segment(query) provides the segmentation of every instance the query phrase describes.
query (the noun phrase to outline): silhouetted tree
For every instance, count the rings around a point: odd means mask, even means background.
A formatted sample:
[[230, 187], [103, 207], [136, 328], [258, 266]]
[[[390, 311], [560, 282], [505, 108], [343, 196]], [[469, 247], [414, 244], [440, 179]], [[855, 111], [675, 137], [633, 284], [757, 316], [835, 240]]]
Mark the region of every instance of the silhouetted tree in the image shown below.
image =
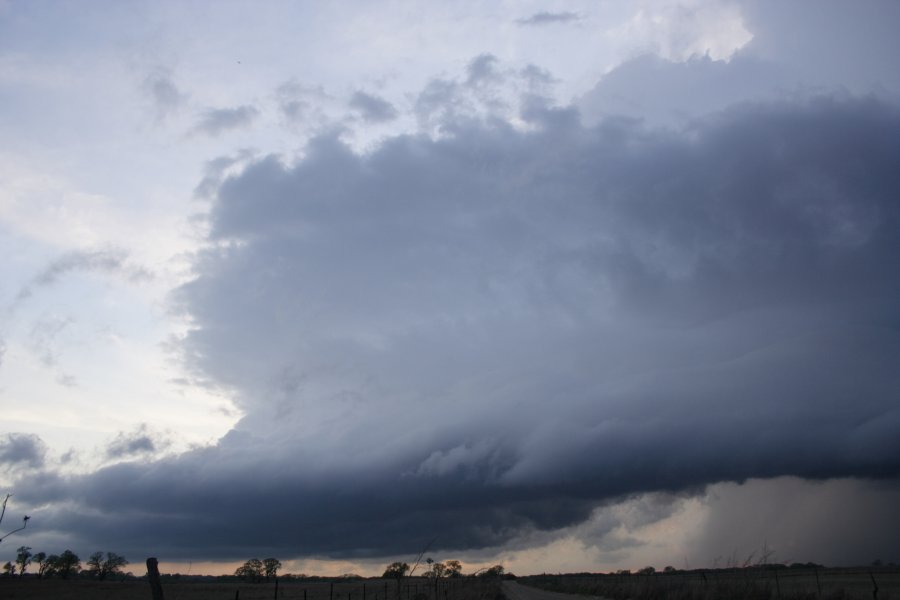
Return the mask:
[[47, 555], [43, 552], [37, 552], [32, 557], [32, 562], [38, 564], [38, 577], [42, 578], [45, 572], [46, 568]]
[[99, 578], [100, 572], [102, 568], [103, 556], [103, 552], [98, 551], [90, 555], [86, 563], [87, 570], [95, 576]]
[[3, 575], [6, 577], [11, 577], [15, 572], [15, 567], [11, 562], [7, 561], [3, 566]]
[[257, 582], [262, 580], [264, 569], [263, 562], [256, 558], [252, 558], [244, 563], [244, 564], [235, 571], [235, 575], [244, 578], [245, 580]]
[[433, 559], [429, 558], [425, 560], [430, 569], [423, 574], [426, 578], [433, 579], [435, 582], [445, 576], [447, 572], [447, 568], [445, 564], [441, 562], [435, 562]]
[[654, 567], [652, 566], [647, 566], [637, 571], [637, 574], [644, 575], [650, 575], [655, 573], [656, 571]]
[[426, 578], [431, 579], [434, 588], [435, 598], [438, 594], [438, 590], [439, 580], [447, 575], [447, 568], [445, 564], [441, 562], [436, 562], [431, 558], [427, 558], [426, 562], [429, 566], [429, 570], [423, 574]]
[[449, 560], [444, 562], [446, 569], [446, 577], [452, 578], [461, 576], [462, 567], [461, 563], [457, 560]]
[[51, 577], [60, 574], [59, 568], [61, 559], [59, 555], [52, 554], [46, 557], [44, 564], [44, 577]]
[[505, 570], [502, 565], [496, 565], [484, 570], [479, 576], [489, 578], [494, 577], [503, 577]]
[[20, 576], [24, 575], [26, 569], [32, 558], [31, 548], [26, 546], [20, 546], [17, 550], [16, 563], [19, 567], [19, 574]]
[[61, 578], [67, 579], [71, 573], [80, 571], [81, 566], [80, 559], [73, 551], [66, 549], [58, 558], [56, 568]]
[[382, 576], [384, 578], [391, 578], [399, 580], [401, 579], [409, 572], [410, 568], [409, 564], [404, 562], [393, 562], [387, 567]]
[[282, 568], [282, 563], [278, 559], [274, 558], [267, 558], [262, 561], [264, 569], [266, 580], [268, 582], [270, 578], [276, 577], [278, 569]]
[[128, 561], [123, 557], [111, 552], [107, 552], [104, 558], [103, 552], [95, 552], [89, 558], [87, 562], [88, 571], [100, 580], [105, 580], [107, 576], [121, 572], [121, 568], [128, 564]]

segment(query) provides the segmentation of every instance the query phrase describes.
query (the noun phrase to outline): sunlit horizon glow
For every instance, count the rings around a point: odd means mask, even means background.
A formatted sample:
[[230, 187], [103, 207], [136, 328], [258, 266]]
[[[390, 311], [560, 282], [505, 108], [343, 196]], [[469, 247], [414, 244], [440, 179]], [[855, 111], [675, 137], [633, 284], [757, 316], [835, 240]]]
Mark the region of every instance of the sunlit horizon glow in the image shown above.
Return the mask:
[[457, 559], [471, 570], [499, 563], [516, 574], [712, 566], [724, 556], [747, 556], [766, 543], [777, 560], [840, 565], [900, 561], [900, 545], [887, 534], [900, 528], [900, 420], [898, 416], [900, 193], [899, 4], [876, 0], [864, 11], [843, 1], [642, 0], [634, 3], [527, 1], [489, 5], [467, 2], [146, 2], [38, 3], [0, 0], [0, 460], [0, 491], [13, 493], [6, 519], [32, 516], [27, 531], [0, 545], [0, 562], [21, 543], [46, 553], [112, 551], [126, 555], [137, 574], [147, 556], [158, 556], [163, 573], [228, 574], [250, 557], [278, 557], [292, 574], [377, 576], [394, 560], [410, 561], [429, 542], [434, 560]]

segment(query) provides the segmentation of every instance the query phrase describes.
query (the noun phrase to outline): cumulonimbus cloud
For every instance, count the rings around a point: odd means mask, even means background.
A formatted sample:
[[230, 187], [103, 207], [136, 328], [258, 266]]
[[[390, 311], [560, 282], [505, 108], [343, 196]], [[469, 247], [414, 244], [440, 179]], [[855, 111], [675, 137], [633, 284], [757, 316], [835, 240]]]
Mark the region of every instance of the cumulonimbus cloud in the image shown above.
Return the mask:
[[293, 555], [378, 556], [419, 548], [437, 534], [444, 549], [492, 547], [532, 531], [551, 531], [585, 521], [597, 504], [632, 493], [699, 489], [709, 483], [759, 477], [897, 477], [900, 473], [900, 413], [896, 410], [898, 335], [900, 179], [900, 117], [896, 107], [869, 99], [821, 97], [809, 102], [744, 105], [697, 120], [686, 130], [648, 130], [635, 121], [610, 119], [586, 128], [573, 108], [530, 107], [527, 132], [497, 119], [460, 121], [446, 137], [395, 136], [367, 154], [356, 153], [332, 135], [315, 139], [295, 165], [267, 156], [221, 184], [210, 215], [210, 246], [195, 258], [196, 279], [179, 289], [175, 300], [196, 326], [184, 339], [184, 358], [197, 373], [232, 390], [245, 417], [215, 446], [145, 464], [119, 464], [79, 478], [52, 475], [24, 482], [21, 496], [50, 505], [42, 515], [50, 527], [135, 548], [158, 548], [172, 556], [241, 557], [251, 545]]

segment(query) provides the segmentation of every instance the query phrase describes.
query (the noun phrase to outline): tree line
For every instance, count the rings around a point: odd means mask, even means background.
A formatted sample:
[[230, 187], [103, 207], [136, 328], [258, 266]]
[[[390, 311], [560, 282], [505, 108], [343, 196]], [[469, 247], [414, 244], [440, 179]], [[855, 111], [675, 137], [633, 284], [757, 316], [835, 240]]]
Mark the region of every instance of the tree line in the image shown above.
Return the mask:
[[[233, 576], [252, 583], [268, 582], [276, 578], [282, 564], [277, 558], [269, 558], [263, 559], [251, 558], [236, 569]], [[458, 578], [466, 576], [462, 572], [462, 564], [457, 560], [448, 560], [441, 562], [429, 558], [424, 561], [428, 568], [420, 575], [435, 582], [445, 578]], [[381, 578], [401, 580], [414, 575], [415, 568], [404, 562], [394, 562], [387, 566]], [[481, 569], [468, 575], [487, 578], [508, 577], [515, 577], [507, 573], [502, 565], [495, 565], [488, 568]], [[305, 575], [284, 575], [283, 578], [300, 579], [319, 579], [319, 577], [309, 577]], [[340, 577], [344, 579], [364, 579], [361, 575], [347, 574]]]
[[[436, 581], [445, 578], [453, 578], [464, 577], [461, 563], [456, 560], [450, 560], [438, 562], [428, 557], [425, 562], [429, 569], [422, 574], [423, 577]], [[412, 569], [407, 562], [394, 562], [386, 567], [382, 577], [400, 580], [405, 577], [414, 575], [418, 562]], [[467, 576], [487, 577], [485, 578], [512, 576], [507, 573], [502, 565], [496, 565], [481, 569]]]
[[236, 569], [234, 575], [242, 578], [248, 581], [254, 582], [269, 581], [277, 576], [277, 571], [281, 568], [282, 564], [277, 558], [268, 558], [261, 560], [257, 558], [253, 558], [248, 560], [241, 566]]
[[7, 562], [3, 567], [3, 575], [8, 577], [15, 576], [24, 576], [29, 566], [33, 564], [37, 566], [36, 574], [38, 578], [44, 578], [55, 577], [67, 580], [70, 576], [85, 577], [92, 577], [103, 581], [110, 576], [120, 574], [122, 570], [129, 562], [126, 558], [113, 552], [95, 552], [85, 561], [83, 570], [81, 560], [78, 555], [68, 549], [58, 555], [54, 554], [48, 555], [44, 552], [32, 553], [32, 548], [27, 546], [20, 546], [17, 550], [15, 562]]

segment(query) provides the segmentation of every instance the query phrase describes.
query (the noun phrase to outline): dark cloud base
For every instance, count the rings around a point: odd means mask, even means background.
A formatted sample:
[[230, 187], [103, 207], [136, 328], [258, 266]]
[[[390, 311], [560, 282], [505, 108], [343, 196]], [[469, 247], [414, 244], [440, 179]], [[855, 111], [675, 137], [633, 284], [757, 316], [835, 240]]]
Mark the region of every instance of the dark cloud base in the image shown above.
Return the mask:
[[357, 155], [333, 136], [316, 139], [295, 166], [267, 157], [222, 184], [211, 214], [212, 243], [196, 260], [197, 278], [178, 291], [177, 303], [197, 324], [184, 343], [185, 358], [197, 372], [234, 390], [245, 417], [218, 445], [155, 462], [114, 465], [87, 476], [65, 477], [48, 473], [19, 480], [19, 497], [38, 506], [41, 525], [95, 545], [175, 557], [238, 558], [258, 551], [293, 556], [366, 557], [412, 552], [437, 535], [442, 550], [494, 547], [533, 531], [552, 531], [582, 522], [603, 502], [646, 491], [695, 491], [709, 483], [771, 477], [896, 479], [900, 474], [900, 414], [896, 407], [900, 345], [900, 117], [895, 107], [872, 100], [819, 98], [810, 102], [740, 106], [695, 122], [686, 131], [648, 130], [631, 120], [608, 120], [593, 128], [581, 126], [575, 110], [530, 106], [528, 133], [500, 121], [454, 120], [441, 138], [395, 136], [367, 155]]

